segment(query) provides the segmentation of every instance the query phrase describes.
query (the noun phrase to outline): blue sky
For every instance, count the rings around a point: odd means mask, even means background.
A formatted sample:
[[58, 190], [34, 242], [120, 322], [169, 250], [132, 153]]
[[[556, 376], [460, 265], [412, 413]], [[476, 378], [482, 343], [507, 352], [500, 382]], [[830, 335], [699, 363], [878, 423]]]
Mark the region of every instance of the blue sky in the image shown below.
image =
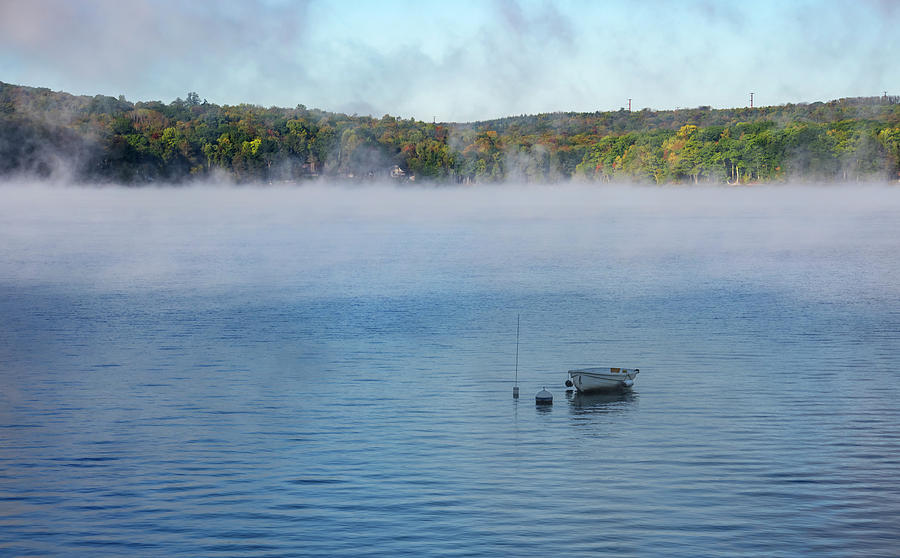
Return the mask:
[[153, 0], [0, 0], [0, 81], [86, 94], [124, 95], [130, 100], [172, 100], [192, 90], [215, 103], [314, 107], [351, 113], [461, 121], [562, 110], [617, 110], [633, 98], [633, 108], [720, 107], [746, 106], [753, 90], [757, 106], [900, 92], [900, 0], [818, 1], [593, 1], [497, 0], [442, 2], [395, 0], [368, 1], [266, 0], [234, 2]]

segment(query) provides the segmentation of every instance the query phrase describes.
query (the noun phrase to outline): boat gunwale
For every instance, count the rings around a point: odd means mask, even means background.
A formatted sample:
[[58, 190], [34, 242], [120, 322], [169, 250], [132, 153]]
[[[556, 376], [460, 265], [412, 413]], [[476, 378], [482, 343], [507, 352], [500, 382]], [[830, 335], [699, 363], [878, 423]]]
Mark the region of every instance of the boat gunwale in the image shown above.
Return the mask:
[[568, 375], [577, 374], [604, 375], [612, 376], [617, 374], [628, 375], [636, 374], [640, 373], [640, 369], [619, 368], [619, 372], [612, 372], [609, 367], [590, 367], [592, 368], [574, 369], [568, 371]]

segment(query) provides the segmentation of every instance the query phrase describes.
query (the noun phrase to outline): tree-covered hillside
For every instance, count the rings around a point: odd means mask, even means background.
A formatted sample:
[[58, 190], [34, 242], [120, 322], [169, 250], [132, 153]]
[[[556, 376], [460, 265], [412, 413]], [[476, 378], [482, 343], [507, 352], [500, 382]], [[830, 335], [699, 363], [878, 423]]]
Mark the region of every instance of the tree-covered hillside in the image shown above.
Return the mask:
[[475, 184], [495, 181], [550, 182], [570, 179], [662, 183], [746, 183], [791, 180], [897, 180], [900, 172], [900, 97], [886, 96], [759, 108], [652, 110], [581, 113], [558, 113], [512, 117], [476, 123], [429, 123], [386, 115], [381, 118], [334, 113], [298, 106], [292, 109], [249, 105], [221, 106], [205, 102], [195, 92], [167, 104], [157, 101], [131, 103], [122, 97], [83, 96], [0, 83], [0, 178], [21, 175], [49, 178], [57, 175], [76, 181], [129, 183], [182, 182], [200, 178], [227, 176], [238, 182], [282, 182], [324, 177], [358, 180], [391, 179]]

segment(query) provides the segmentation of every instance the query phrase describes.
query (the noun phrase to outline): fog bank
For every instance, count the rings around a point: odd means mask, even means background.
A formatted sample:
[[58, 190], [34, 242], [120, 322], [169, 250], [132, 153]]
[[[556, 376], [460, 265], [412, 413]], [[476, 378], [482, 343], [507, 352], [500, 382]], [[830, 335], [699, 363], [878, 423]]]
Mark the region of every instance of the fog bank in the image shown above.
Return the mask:
[[[353, 296], [360, 293], [392, 294], [422, 292], [449, 283], [462, 290], [521, 288], [565, 291], [577, 285], [609, 290], [615, 281], [640, 281], [667, 273], [672, 292], [699, 281], [723, 280], [777, 289], [784, 277], [808, 276], [809, 296], [852, 299], [871, 289], [900, 293], [895, 280], [900, 264], [895, 244], [900, 235], [900, 188], [879, 186], [690, 187], [504, 186], [471, 188], [343, 187], [320, 185], [301, 187], [88, 188], [19, 184], [0, 186], [0, 283], [6, 289], [61, 287], [107, 291], [175, 289], [223, 294], [246, 288], [270, 287], [297, 296]], [[830, 261], [834, 253], [847, 253], [840, 267], [811, 268], [796, 264], [792, 255], [804, 254], [804, 261]], [[587, 262], [609, 262], [602, 277], [585, 271]], [[859, 292], [835, 291], [833, 285], [858, 285]], [[554, 271], [536, 276], [528, 271], [537, 264]]]

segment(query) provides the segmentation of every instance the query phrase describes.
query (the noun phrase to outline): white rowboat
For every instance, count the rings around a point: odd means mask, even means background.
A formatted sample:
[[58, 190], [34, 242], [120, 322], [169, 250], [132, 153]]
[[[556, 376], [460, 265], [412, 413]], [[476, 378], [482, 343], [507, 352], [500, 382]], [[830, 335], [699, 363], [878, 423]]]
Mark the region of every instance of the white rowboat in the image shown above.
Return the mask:
[[625, 389], [630, 388], [634, 383], [635, 377], [641, 371], [637, 369], [592, 367], [588, 368], [569, 370], [568, 373], [571, 379], [567, 384], [571, 383], [579, 392]]

